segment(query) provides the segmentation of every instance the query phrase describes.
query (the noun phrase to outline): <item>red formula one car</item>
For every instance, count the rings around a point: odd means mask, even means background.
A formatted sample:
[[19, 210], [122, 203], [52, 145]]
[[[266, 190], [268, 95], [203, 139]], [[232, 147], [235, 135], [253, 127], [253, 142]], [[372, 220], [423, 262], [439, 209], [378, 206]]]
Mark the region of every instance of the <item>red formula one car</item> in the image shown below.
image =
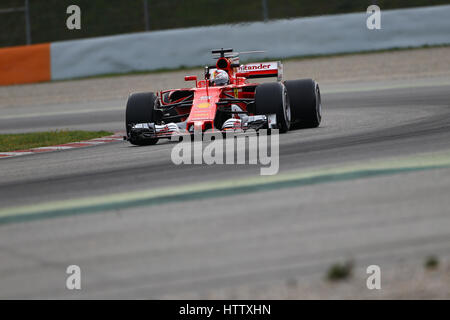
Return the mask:
[[[126, 140], [135, 145], [152, 145], [162, 138], [170, 138], [173, 133], [190, 134], [196, 132], [210, 130], [218, 130], [224, 132], [231, 130], [245, 131], [249, 129], [278, 129], [282, 134], [293, 128], [308, 128], [320, 126], [321, 118], [321, 102], [319, 86], [313, 79], [292, 80], [282, 82], [282, 62], [267, 62], [247, 64], [243, 65], [239, 64], [239, 54], [230, 49], [211, 50], [217, 59], [215, 66], [206, 66], [204, 80], [198, 80], [196, 76], [186, 76], [185, 81], [195, 81], [195, 87], [179, 89], [163, 90], [156, 95], [152, 92], [130, 94], [126, 109]], [[250, 79], [264, 77], [277, 77], [278, 82], [254, 83]]]

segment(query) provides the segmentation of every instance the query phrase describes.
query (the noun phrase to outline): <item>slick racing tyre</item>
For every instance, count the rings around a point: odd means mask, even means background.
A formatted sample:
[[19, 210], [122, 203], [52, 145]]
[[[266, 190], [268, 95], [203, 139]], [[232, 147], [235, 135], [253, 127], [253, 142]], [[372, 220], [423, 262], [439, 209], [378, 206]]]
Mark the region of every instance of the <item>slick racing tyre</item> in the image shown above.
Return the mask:
[[[126, 126], [127, 136], [129, 136], [130, 130], [133, 125], [139, 123], [149, 123], [153, 122], [153, 111], [155, 102], [157, 97], [154, 93], [150, 92], [146, 93], [134, 93], [129, 96], [126, 108]], [[142, 139], [138, 137], [130, 137], [130, 143], [134, 145], [153, 145], [157, 143], [158, 139]]]
[[321, 99], [319, 85], [313, 79], [303, 79], [299, 80], [284, 81], [288, 94], [290, 103], [292, 119], [291, 129], [304, 128], [314, 128], [319, 126], [322, 118], [321, 111]]
[[291, 116], [290, 105], [289, 100], [285, 86], [282, 83], [276, 82], [274, 83], [264, 83], [257, 86], [255, 92], [255, 114], [262, 115], [276, 114], [277, 126], [281, 133], [284, 133], [288, 131], [290, 126]]

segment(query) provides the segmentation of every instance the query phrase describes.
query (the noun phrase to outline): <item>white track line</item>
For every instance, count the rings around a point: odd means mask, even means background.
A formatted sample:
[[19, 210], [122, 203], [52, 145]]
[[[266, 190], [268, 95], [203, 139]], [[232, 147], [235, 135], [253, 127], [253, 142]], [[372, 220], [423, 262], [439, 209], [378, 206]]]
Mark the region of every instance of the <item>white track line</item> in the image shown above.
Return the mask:
[[75, 142], [54, 146], [49, 146], [43, 147], [33, 148], [18, 152], [17, 151], [7, 152], [0, 152], [0, 159], [10, 158], [13, 157], [41, 153], [52, 152], [56, 151], [73, 149], [97, 145], [123, 140], [121, 133], [117, 133], [110, 136], [92, 139], [91, 140]]

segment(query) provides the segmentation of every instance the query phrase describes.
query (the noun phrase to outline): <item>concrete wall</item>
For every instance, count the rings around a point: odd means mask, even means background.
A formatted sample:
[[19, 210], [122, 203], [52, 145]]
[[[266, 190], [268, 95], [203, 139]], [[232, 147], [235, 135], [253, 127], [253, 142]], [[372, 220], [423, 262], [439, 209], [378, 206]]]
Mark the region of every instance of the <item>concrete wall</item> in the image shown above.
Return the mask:
[[360, 13], [281, 20], [232, 25], [225, 25], [140, 33], [71, 41], [52, 43], [51, 52], [52, 79], [63, 79], [109, 73], [117, 73], [184, 66], [197, 66], [211, 63], [210, 48], [231, 47], [237, 50], [266, 50], [266, 54], [254, 58], [278, 58], [316, 54], [348, 52], [399, 47], [412, 47], [450, 43], [450, 5], [439, 6], [383, 11], [381, 17], [381, 30], [367, 30], [366, 23], [368, 15], [364, 12]]
[[381, 30], [368, 30], [366, 26], [367, 12], [347, 14], [262, 22], [148, 32], [51, 43], [50, 52], [51, 79], [56, 80], [112, 73], [120, 73], [186, 66], [197, 66], [213, 63], [210, 52], [211, 48], [231, 47], [238, 51], [253, 50], [266, 50], [266, 53], [248, 57], [253, 59], [270, 58], [281, 58], [306, 55], [364, 51], [368, 50], [409, 47], [450, 43], [450, 5], [383, 11], [381, 17]]

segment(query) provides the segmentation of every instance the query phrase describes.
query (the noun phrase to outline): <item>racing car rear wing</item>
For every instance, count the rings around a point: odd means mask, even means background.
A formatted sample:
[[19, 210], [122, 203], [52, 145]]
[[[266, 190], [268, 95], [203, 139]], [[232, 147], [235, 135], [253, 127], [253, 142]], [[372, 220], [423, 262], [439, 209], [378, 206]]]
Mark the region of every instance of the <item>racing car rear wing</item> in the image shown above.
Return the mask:
[[[250, 63], [248, 64], [240, 65], [237, 69], [236, 75], [242, 77], [249, 79], [256, 78], [277, 77], [277, 80], [280, 81], [282, 80], [283, 72], [283, 65], [279, 60], [274, 62]], [[214, 66], [209, 66], [208, 69], [209, 74], [212, 75], [217, 68]]]
[[254, 78], [277, 77], [278, 81], [281, 81], [283, 73], [283, 67], [281, 61], [274, 61], [276, 62], [271, 62], [251, 63], [242, 65], [238, 68], [237, 73], [239, 76], [243, 76], [249, 79]]

